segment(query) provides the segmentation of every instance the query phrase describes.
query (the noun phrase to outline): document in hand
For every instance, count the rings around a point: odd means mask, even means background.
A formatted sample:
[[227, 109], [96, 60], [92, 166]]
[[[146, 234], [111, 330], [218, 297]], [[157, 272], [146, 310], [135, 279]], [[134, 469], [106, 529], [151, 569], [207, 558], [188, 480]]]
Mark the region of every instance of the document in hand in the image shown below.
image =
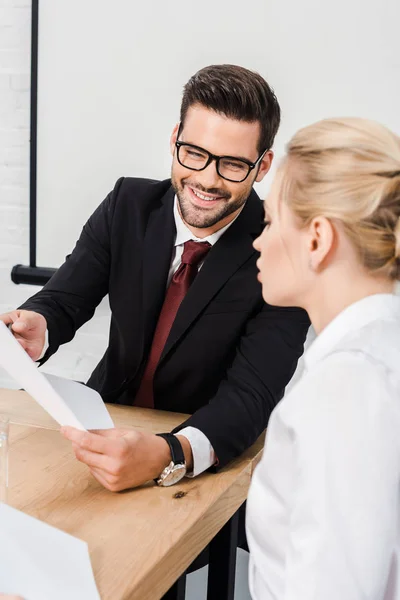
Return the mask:
[[0, 552], [0, 592], [17, 595], [30, 600], [100, 600], [91, 565], [87, 544], [80, 540], [7, 505], [0, 503], [0, 529], [1, 533]]
[[76, 382], [51, 375], [44, 375], [37, 368], [36, 364], [23, 349], [5, 324], [0, 321], [0, 364], [9, 374], [15, 380], [61, 425], [68, 425], [81, 429], [106, 429], [115, 427], [102, 399], [96, 391]]

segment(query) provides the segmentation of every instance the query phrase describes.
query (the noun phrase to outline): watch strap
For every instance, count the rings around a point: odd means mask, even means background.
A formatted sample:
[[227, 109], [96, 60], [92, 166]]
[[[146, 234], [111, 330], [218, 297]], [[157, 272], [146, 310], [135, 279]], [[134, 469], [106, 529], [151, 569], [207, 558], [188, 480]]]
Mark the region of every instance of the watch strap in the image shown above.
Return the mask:
[[163, 438], [168, 444], [170, 449], [172, 461], [175, 465], [180, 464], [185, 464], [185, 458], [183, 449], [181, 443], [177, 437], [173, 434], [169, 433], [159, 433], [155, 435]]

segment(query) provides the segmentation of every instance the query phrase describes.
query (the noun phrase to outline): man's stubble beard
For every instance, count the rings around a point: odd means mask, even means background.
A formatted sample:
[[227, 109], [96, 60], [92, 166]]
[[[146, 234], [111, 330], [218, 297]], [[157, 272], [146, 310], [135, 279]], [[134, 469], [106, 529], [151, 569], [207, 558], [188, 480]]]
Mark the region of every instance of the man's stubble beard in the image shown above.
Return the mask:
[[[208, 209], [195, 208], [184, 196], [184, 187], [179, 184], [173, 174], [171, 179], [178, 201], [181, 216], [186, 223], [190, 226], [200, 229], [210, 228], [241, 208], [245, 203], [251, 192], [251, 187], [233, 201], [229, 201], [230, 198], [226, 198], [221, 206], [216, 208], [215, 211]], [[203, 192], [213, 194], [218, 194], [222, 196], [226, 196], [226, 192], [212, 188], [207, 189], [197, 184], [192, 186]]]

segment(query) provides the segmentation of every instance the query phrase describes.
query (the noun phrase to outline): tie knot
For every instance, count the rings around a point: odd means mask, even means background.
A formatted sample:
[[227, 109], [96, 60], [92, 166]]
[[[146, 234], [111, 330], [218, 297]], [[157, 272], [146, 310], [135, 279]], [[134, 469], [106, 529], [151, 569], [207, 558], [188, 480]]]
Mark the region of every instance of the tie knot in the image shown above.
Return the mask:
[[198, 242], [191, 240], [184, 243], [184, 250], [182, 255], [181, 262], [184, 264], [196, 265], [203, 260], [210, 249], [211, 245], [207, 242]]

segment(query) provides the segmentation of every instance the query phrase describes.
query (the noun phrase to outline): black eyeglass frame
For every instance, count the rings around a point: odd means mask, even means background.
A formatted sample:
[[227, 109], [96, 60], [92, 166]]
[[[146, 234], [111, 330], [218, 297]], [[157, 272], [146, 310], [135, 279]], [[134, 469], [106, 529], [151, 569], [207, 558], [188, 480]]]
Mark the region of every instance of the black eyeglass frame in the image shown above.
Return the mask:
[[[259, 164], [269, 149], [265, 149], [259, 157], [254, 163], [245, 159], [231, 156], [217, 156], [202, 148], [196, 145], [176, 140], [175, 145], [177, 149], [177, 159], [180, 165], [187, 169], [199, 172], [206, 169], [212, 161], [215, 161], [218, 175], [225, 180], [235, 183], [240, 183], [246, 180], [252, 170], [256, 168]], [[223, 159], [238, 161], [248, 166], [248, 172], [244, 178], [240, 180], [234, 180], [222, 175], [219, 169], [219, 162]], [[208, 155], [208, 159], [203, 167], [199, 168], [190, 167], [182, 163], [179, 156], [179, 149], [184, 146], [196, 149]]]

